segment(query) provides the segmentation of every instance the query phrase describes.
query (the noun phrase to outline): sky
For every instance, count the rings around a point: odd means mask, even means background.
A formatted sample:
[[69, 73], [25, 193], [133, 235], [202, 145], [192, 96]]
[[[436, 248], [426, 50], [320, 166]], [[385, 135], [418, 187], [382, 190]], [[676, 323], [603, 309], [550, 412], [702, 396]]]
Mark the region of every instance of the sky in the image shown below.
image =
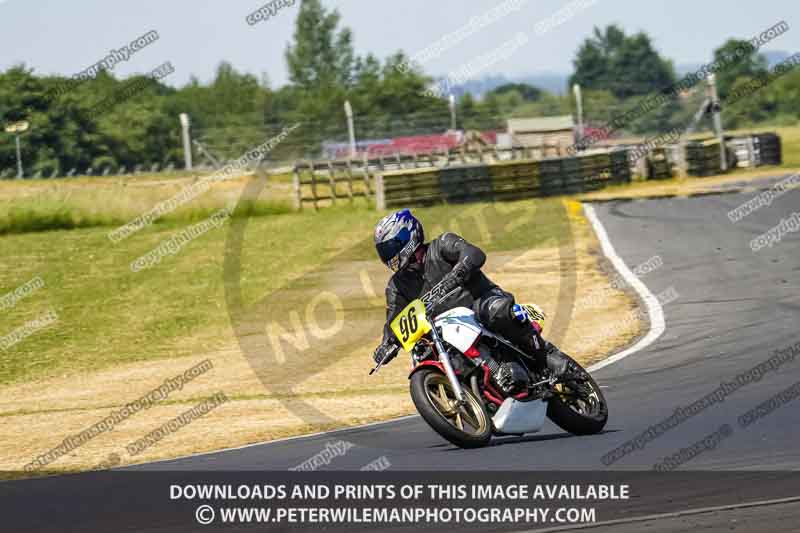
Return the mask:
[[[4, 37], [0, 50], [0, 71], [23, 62], [38, 73], [72, 75], [103, 59], [111, 51], [154, 29], [160, 39], [113, 68], [116, 76], [148, 72], [169, 60], [176, 70], [162, 82], [181, 86], [194, 75], [204, 82], [210, 81], [219, 62], [230, 61], [237, 70], [268, 77], [273, 88], [288, 82], [284, 52], [291, 38], [300, 0], [279, 10], [268, 19], [250, 26], [245, 18], [267, 2], [246, 0], [135, 0], [0, 0], [0, 31]], [[509, 77], [545, 73], [569, 73], [577, 46], [592, 32], [593, 27], [616, 23], [630, 33], [642, 30], [650, 35], [658, 51], [677, 65], [708, 62], [714, 49], [731, 37], [749, 38], [783, 19], [791, 29], [767, 45], [764, 50], [800, 52], [800, 2], [796, 0], [763, 0], [759, 3], [717, 0], [504, 0], [514, 9], [509, 15], [475, 31], [424, 64], [427, 73], [443, 76], [521, 34], [525, 37], [508, 54], [480, 71], [480, 75], [501, 74]], [[371, 53], [383, 58], [401, 48], [411, 56], [439, 40], [442, 36], [469, 26], [471, 20], [503, 2], [499, 0], [323, 0], [324, 6], [340, 10], [343, 25], [352, 28], [357, 54]], [[563, 9], [559, 24], [543, 32], [535, 31]]]

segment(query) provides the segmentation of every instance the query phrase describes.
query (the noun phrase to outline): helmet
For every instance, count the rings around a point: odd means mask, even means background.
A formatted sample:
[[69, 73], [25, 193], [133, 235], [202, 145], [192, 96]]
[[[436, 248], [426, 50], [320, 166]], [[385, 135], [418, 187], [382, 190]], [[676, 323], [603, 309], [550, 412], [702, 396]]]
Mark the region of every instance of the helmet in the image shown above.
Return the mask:
[[424, 240], [424, 233], [422, 225], [411, 213], [407, 208], [392, 214], [388, 215], [379, 222], [375, 229], [375, 246], [381, 261], [389, 267], [392, 271], [396, 272], [406, 267], [409, 263], [414, 253]]

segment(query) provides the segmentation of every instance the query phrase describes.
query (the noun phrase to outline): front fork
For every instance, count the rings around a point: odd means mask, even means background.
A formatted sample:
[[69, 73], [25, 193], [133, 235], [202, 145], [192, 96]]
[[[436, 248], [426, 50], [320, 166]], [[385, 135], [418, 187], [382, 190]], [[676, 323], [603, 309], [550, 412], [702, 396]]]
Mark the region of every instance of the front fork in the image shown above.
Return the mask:
[[444, 368], [446, 376], [450, 382], [459, 405], [463, 404], [465, 402], [465, 398], [463, 390], [454, 370], [448, 352], [444, 347], [440, 336], [435, 326], [431, 330], [431, 335], [441, 363]]

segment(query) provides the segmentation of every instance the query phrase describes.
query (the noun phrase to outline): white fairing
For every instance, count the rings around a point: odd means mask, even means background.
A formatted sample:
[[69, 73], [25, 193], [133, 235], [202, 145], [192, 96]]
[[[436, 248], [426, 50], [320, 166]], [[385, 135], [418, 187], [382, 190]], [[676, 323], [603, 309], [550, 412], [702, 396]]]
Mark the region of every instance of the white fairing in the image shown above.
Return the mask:
[[[506, 398], [492, 419], [495, 428], [499, 433], [517, 434], [538, 432], [544, 424], [547, 408], [547, 402], [540, 400], [523, 402], [510, 398]], [[457, 307], [439, 315], [435, 319], [435, 325], [441, 328], [443, 340], [462, 352], [466, 352], [475, 342], [481, 333], [482, 327], [476, 319], [473, 311], [464, 307]]]
[[474, 343], [480, 334], [482, 329], [481, 326], [476, 319], [473, 311], [464, 307], [456, 307], [445, 312], [439, 315], [435, 318], [435, 325], [441, 327], [443, 340], [450, 344], [463, 353], [467, 351]]
[[496, 430], [501, 433], [517, 434], [538, 432], [544, 424], [547, 408], [547, 402], [540, 400], [534, 400], [525, 402], [521, 402], [511, 398], [506, 398], [492, 419]]

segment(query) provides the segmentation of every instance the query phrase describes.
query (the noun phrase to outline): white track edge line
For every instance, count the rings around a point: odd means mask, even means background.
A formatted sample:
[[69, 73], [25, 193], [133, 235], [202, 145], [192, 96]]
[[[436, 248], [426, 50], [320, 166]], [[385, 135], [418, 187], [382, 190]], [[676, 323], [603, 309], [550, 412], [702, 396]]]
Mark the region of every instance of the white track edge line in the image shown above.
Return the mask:
[[721, 511], [725, 511], [784, 504], [800, 502], [800, 496], [794, 496], [785, 498], [716, 506], [664, 513], [647, 515], [636, 517], [625, 518], [592, 523], [558, 526], [542, 529], [518, 531], [516, 533], [552, 533], [564, 531], [572, 531], [576, 530], [627, 524], [657, 520], [669, 519]]
[[583, 209], [594, 230], [601, 245], [602, 251], [625, 281], [636, 291], [646, 307], [650, 323], [650, 328], [646, 335], [632, 346], [605, 359], [587, 368], [588, 372], [593, 372], [612, 364], [649, 346], [663, 334], [666, 328], [663, 310], [657, 298], [647, 287], [629, 268], [615, 250], [604, 227], [597, 216], [593, 206], [583, 203]]

